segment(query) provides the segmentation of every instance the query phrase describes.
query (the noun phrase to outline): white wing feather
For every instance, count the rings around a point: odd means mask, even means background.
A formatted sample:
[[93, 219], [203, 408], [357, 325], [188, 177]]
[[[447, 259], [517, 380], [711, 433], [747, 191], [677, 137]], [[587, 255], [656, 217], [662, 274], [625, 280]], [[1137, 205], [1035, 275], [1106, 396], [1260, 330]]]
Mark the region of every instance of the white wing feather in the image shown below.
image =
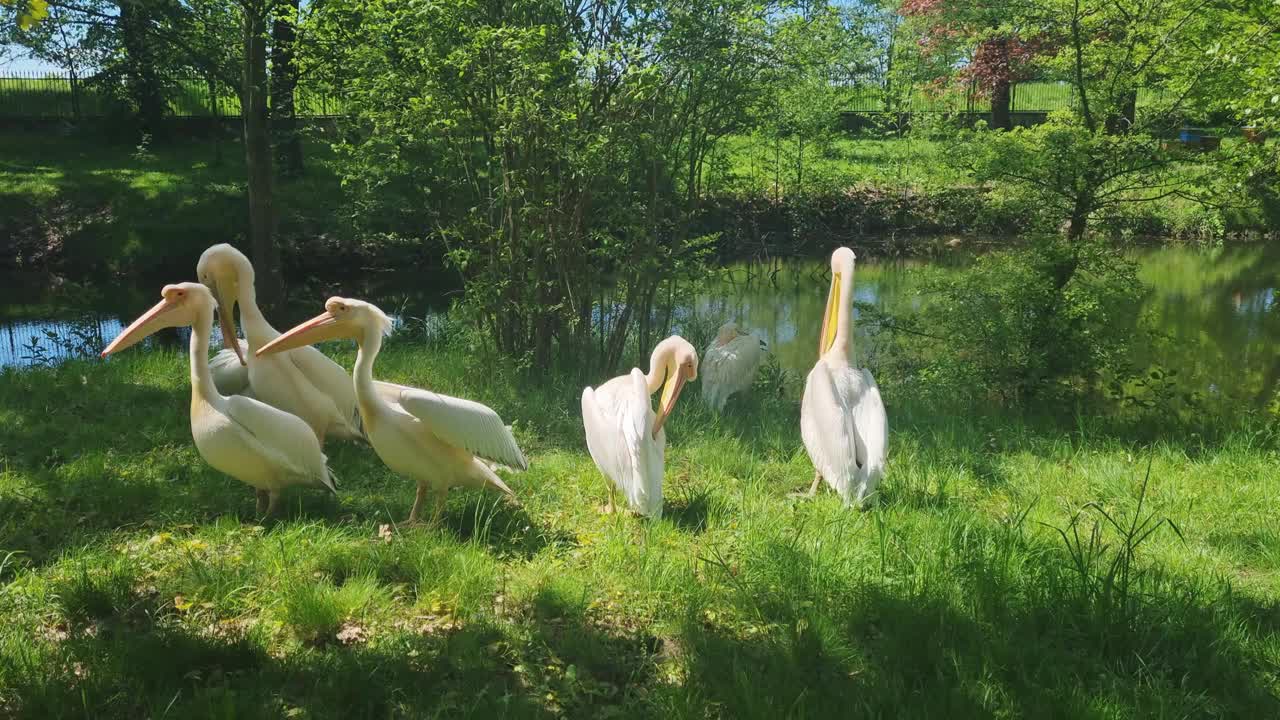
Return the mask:
[[398, 404], [424, 423], [431, 432], [446, 443], [462, 448], [481, 458], [518, 470], [527, 470], [527, 463], [510, 430], [495, 411], [480, 403], [414, 388], [403, 388], [399, 394]]
[[765, 356], [765, 352], [762, 342], [753, 335], [741, 335], [722, 346], [714, 341], [704, 354], [700, 369], [702, 376], [702, 399], [709, 406], [721, 411], [732, 395], [749, 389]]
[[[248, 368], [240, 363], [239, 359], [232, 349], [228, 348], [217, 352], [209, 364], [215, 387], [220, 394], [225, 396], [245, 394], [250, 388]], [[248, 344], [242, 340], [237, 339], [243, 352], [248, 355]]]
[[336, 488], [317, 438], [306, 423], [299, 418], [258, 401], [241, 396], [227, 397], [226, 414], [243, 432], [244, 441], [254, 446], [254, 450], [283, 473], [303, 483], [323, 486], [336, 494]]
[[858, 464], [857, 436], [853, 424], [853, 417], [838, 391], [835, 380], [825, 362], [819, 361], [808, 375], [801, 407], [801, 423], [802, 439], [814, 466], [828, 485], [832, 487], [846, 503], [850, 502], [850, 490], [855, 483]]
[[853, 403], [853, 420], [855, 429], [865, 453], [861, 467], [862, 483], [856, 498], [860, 504], [873, 496], [885, 471], [887, 452], [888, 424], [886, 413], [878, 386], [870, 372], [865, 368], [855, 372], [861, 375], [860, 392], [856, 394]]
[[583, 420], [589, 452], [601, 472], [622, 492], [628, 503], [636, 512], [649, 517], [660, 517], [663, 503], [662, 484], [664, 465], [665, 431], [660, 431], [655, 439], [649, 431], [654, 420], [644, 375], [639, 369], [633, 369], [631, 375], [617, 378], [606, 383], [596, 390], [585, 388], [582, 397]]

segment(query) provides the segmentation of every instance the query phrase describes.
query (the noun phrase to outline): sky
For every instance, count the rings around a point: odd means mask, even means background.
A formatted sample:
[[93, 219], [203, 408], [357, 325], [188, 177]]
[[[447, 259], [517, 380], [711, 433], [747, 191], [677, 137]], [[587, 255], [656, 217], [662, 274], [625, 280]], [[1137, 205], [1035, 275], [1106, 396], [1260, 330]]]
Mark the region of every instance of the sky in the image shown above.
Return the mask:
[[59, 67], [41, 60], [27, 56], [22, 47], [11, 45], [4, 45], [0, 53], [0, 75], [11, 72], [26, 73], [60, 72]]

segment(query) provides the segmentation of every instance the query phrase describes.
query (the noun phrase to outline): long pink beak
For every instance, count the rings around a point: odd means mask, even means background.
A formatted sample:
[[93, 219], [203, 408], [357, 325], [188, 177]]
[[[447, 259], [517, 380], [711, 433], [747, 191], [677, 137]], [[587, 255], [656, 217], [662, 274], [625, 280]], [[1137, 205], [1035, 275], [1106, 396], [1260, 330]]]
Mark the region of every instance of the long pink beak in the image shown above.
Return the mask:
[[231, 312], [223, 309], [226, 307], [220, 302], [218, 308], [219, 321], [223, 339], [223, 346], [233, 350], [242, 366], [247, 364], [241, 347], [236, 334], [236, 329]]
[[99, 354], [101, 358], [130, 347], [156, 331], [160, 327], [147, 327], [163, 314], [174, 309], [175, 305], [166, 298], [160, 301], [126, 328]]
[[296, 326], [265, 345], [256, 352], [256, 356], [260, 357], [305, 346], [328, 339], [341, 336], [341, 330], [336, 326], [337, 320], [330, 312], [326, 311], [314, 318]]

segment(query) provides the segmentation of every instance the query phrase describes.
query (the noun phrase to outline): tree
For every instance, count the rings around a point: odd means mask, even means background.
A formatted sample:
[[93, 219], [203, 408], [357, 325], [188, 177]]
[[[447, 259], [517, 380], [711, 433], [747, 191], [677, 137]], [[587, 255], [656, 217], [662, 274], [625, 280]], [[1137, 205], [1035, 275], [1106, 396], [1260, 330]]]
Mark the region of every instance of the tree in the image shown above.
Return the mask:
[[285, 177], [295, 177], [303, 172], [303, 155], [301, 141], [298, 131], [295, 104], [295, 93], [298, 81], [298, 70], [295, 58], [295, 47], [298, 35], [297, 26], [299, 11], [299, 0], [284, 0], [276, 9], [272, 27], [271, 82], [271, 100], [272, 130], [275, 135], [277, 163], [280, 174]]
[[691, 3], [533, 0], [513, 5], [483, 0], [415, 4], [335, 0], [310, 32], [321, 57], [306, 59], [305, 69], [343, 89], [352, 113], [337, 151], [358, 222], [366, 232], [399, 233], [442, 247], [466, 281], [465, 306], [499, 351], [541, 368], [559, 357], [612, 370], [627, 350], [653, 342], [671, 321], [653, 310], [662, 289], [670, 293], [683, 268], [696, 268], [702, 241], [689, 230], [705, 189], [705, 160], [722, 138], [743, 128], [764, 95], [760, 80], [770, 57], [768, 16], [775, 8], [744, 1]]
[[903, 15], [917, 20], [921, 26], [920, 46], [925, 55], [948, 52], [958, 44], [972, 49], [967, 65], [957, 76], [964, 81], [972, 83], [989, 96], [992, 110], [992, 127], [1006, 130], [1012, 128], [1011, 115], [1012, 88], [1015, 83], [1028, 77], [1035, 60], [1045, 46], [1038, 34], [1038, 13], [1024, 14], [1025, 8], [1013, 3], [984, 0], [904, 0], [900, 8]]

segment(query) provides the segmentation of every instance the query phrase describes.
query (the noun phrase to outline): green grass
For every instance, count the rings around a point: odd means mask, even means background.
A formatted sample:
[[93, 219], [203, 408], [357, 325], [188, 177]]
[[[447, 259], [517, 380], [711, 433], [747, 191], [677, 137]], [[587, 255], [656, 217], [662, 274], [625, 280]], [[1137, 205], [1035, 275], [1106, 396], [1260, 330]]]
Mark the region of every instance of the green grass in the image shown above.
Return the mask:
[[[73, 274], [94, 273], [137, 274], [188, 266], [189, 259], [211, 244], [245, 238], [247, 227], [247, 205], [243, 147], [239, 142], [223, 141], [219, 150], [209, 139], [153, 144], [145, 154], [132, 147], [90, 136], [60, 137], [54, 133], [18, 132], [0, 134], [0, 225], [0, 231], [12, 233], [14, 244], [29, 247], [32, 254], [50, 253], [72, 265]], [[310, 141], [306, 146], [308, 173], [300, 178], [275, 182], [278, 236], [286, 239], [313, 238], [340, 226], [341, 194], [327, 145]]]
[[[431, 349], [394, 337], [378, 364], [378, 376], [489, 402], [513, 423], [531, 470], [510, 477], [519, 507], [490, 494], [454, 492], [440, 529], [400, 527], [413, 497], [411, 482], [391, 474], [363, 445], [334, 443], [328, 448], [341, 495], [291, 491], [281, 521], [256, 526], [250, 490], [204, 465], [190, 441], [185, 360], [173, 353], [137, 351], [110, 360], [0, 375], [0, 714], [9, 717], [726, 717], [1274, 717], [1280, 712], [1280, 533], [1277, 529], [1277, 439], [1263, 428], [1203, 430], [1144, 447], [1120, 423], [1085, 416], [1068, 428], [1006, 414], [911, 406], [904, 388], [884, 387], [893, 430], [883, 505], [868, 513], [846, 510], [829, 492], [811, 503], [789, 499], [812, 473], [800, 442], [796, 398], [748, 397], [717, 420], [687, 394], [669, 424], [665, 514], [659, 522], [597, 514], [605, 484], [585, 451], [577, 410], [578, 382], [555, 376], [529, 381], [462, 351]], [[1127, 551], [1102, 512], [1122, 523], [1140, 513], [1173, 521]], [[1105, 547], [1086, 544], [1097, 521]], [[1128, 575], [1109, 571], [1116, 559], [1128, 561]]]

